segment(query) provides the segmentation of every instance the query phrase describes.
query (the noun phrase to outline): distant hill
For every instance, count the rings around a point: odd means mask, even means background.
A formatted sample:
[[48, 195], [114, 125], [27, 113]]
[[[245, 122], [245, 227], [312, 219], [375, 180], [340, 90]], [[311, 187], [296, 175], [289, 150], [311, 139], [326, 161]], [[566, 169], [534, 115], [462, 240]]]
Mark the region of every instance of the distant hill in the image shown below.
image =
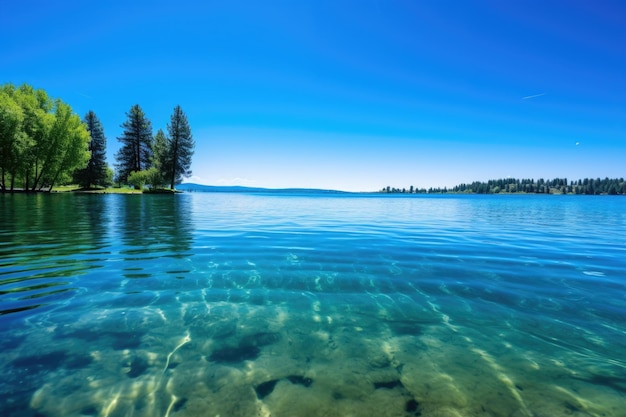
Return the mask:
[[349, 192], [334, 190], [319, 189], [299, 188], [294, 188], [276, 189], [240, 186], [213, 186], [190, 183], [183, 183], [176, 186], [177, 190], [192, 192], [208, 192], [231, 193], [249, 193], [282, 194], [350, 194]]

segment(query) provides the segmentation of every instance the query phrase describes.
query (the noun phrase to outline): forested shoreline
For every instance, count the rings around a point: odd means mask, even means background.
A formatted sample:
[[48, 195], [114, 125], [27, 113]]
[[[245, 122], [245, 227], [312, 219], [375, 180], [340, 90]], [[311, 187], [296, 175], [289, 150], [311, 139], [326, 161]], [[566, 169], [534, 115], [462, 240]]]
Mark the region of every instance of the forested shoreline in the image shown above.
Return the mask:
[[187, 118], [179, 105], [175, 107], [167, 127], [167, 134], [161, 129], [153, 136], [151, 123], [139, 105], [135, 105], [126, 113], [127, 121], [122, 124], [123, 131], [122, 136], [117, 138], [122, 145], [116, 156], [115, 171], [106, 161], [106, 138], [102, 124], [91, 109], [82, 120], [63, 100], [50, 98], [45, 90], [34, 88], [26, 83], [18, 87], [9, 83], [0, 86], [0, 192], [50, 192], [56, 185], [77, 184], [85, 190], [100, 189], [111, 186], [116, 182], [118, 188], [125, 185], [140, 190], [147, 186], [152, 190], [174, 190], [175, 185], [180, 184], [183, 178], [191, 175], [191, 161], [195, 145]]
[[[167, 125], [167, 133], [160, 129], [153, 135], [151, 122], [137, 103], [126, 114], [126, 120], [121, 126], [124, 132], [117, 139], [122, 145], [116, 155], [115, 171], [106, 161], [106, 138], [103, 127], [95, 113], [90, 110], [82, 120], [72, 110], [70, 106], [59, 99], [50, 98], [45, 91], [25, 84], [17, 87], [9, 83], [0, 86], [0, 192], [28, 191], [51, 191], [55, 185], [76, 184], [86, 190], [125, 185], [140, 190], [147, 186], [151, 191], [172, 190], [191, 174], [191, 161], [195, 145], [187, 118], [180, 106], [176, 106]], [[547, 179], [519, 179], [511, 178], [465, 183], [449, 188], [420, 188], [412, 185], [407, 188], [384, 187], [379, 193], [420, 194], [469, 193], [480, 194], [520, 193], [529, 194], [622, 195], [626, 195], [626, 183], [623, 178], [610, 179], [588, 178], [570, 181], [566, 178]]]
[[413, 186], [406, 188], [393, 188], [388, 186], [380, 190], [380, 193], [423, 194], [465, 193], [470, 194], [499, 194], [503, 193], [512, 194], [563, 194], [586, 195], [626, 195], [626, 183], [624, 178], [607, 178], [587, 178], [569, 181], [565, 178], [547, 179], [519, 179], [511, 178], [490, 180], [486, 182], [476, 181], [468, 184], [464, 183], [450, 188], [432, 188], [426, 189]]

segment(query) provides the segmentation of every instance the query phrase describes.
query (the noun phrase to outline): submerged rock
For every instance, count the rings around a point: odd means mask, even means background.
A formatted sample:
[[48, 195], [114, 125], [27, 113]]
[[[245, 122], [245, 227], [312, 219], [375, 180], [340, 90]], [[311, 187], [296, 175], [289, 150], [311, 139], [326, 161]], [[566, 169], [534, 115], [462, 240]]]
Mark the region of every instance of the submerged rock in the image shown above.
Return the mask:
[[209, 360], [215, 362], [221, 362], [234, 363], [241, 362], [245, 360], [251, 360], [256, 358], [259, 354], [261, 350], [256, 346], [245, 345], [241, 346], [231, 347], [226, 347], [215, 351], [209, 356]]
[[268, 395], [272, 393], [276, 385], [279, 380], [278, 379], [274, 379], [274, 380], [267, 381], [255, 386], [255, 391], [257, 395], [257, 398], [261, 400], [268, 396]]

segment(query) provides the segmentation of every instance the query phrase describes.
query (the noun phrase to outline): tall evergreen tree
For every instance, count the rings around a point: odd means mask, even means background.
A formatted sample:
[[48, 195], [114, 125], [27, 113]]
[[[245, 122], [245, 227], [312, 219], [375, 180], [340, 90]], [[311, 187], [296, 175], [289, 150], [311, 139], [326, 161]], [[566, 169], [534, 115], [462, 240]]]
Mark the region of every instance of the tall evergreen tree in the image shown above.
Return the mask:
[[179, 105], [174, 108], [170, 123], [167, 126], [169, 136], [168, 141], [168, 167], [170, 171], [168, 175], [172, 189], [174, 189], [175, 184], [179, 184], [182, 180], [182, 178], [191, 176], [191, 172], [190, 167], [195, 145], [186, 116]]
[[150, 120], [146, 116], [141, 108], [138, 104], [131, 107], [130, 111], [126, 113], [128, 120], [120, 126], [124, 129], [122, 136], [117, 138], [122, 144], [122, 146], [116, 155], [117, 165], [117, 178], [121, 181], [125, 182], [132, 171], [139, 171], [147, 169], [151, 166], [152, 160], [152, 128]]
[[88, 187], [91, 185], [102, 186], [107, 186], [108, 167], [106, 161], [106, 139], [102, 125], [94, 112], [90, 110], [85, 116], [84, 121], [90, 134], [91, 140], [89, 146], [89, 150], [91, 155], [87, 167], [77, 172], [77, 178], [78, 182], [81, 186]]
[[151, 184], [155, 187], [161, 187], [171, 171], [169, 167], [169, 159], [168, 140], [162, 129], [159, 129], [154, 137], [153, 150], [153, 165], [157, 172], [157, 176], [158, 184]]

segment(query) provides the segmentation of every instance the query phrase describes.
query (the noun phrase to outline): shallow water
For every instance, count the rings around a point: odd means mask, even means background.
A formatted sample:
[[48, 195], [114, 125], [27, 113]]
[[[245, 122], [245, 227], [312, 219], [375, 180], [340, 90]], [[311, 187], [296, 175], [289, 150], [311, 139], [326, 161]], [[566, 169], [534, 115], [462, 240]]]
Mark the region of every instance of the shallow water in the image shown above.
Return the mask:
[[380, 196], [261, 195], [192, 193], [181, 195], [0, 195], [0, 415], [5, 416], [441, 416], [626, 416], [626, 199], [617, 197], [551, 196]]

